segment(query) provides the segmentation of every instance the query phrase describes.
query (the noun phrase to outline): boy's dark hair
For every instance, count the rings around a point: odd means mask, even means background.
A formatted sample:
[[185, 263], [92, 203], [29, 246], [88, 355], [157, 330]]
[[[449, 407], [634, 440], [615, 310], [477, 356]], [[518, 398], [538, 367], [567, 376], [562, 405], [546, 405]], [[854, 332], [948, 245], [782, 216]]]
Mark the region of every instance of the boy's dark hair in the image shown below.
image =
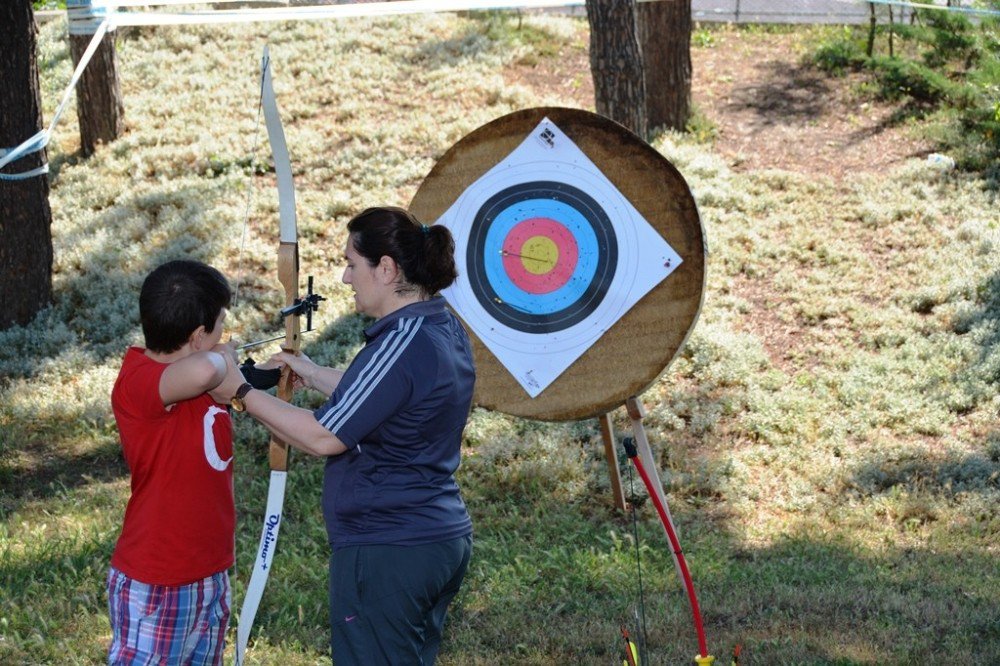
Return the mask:
[[207, 332], [212, 332], [221, 310], [230, 306], [232, 292], [224, 276], [216, 269], [200, 262], [188, 260], [174, 260], [157, 267], [144, 279], [139, 298], [140, 317], [145, 340], [146, 348], [153, 352], [170, 353], [177, 350], [185, 344], [192, 333], [200, 326], [204, 326]]
[[366, 209], [351, 220], [347, 227], [349, 232], [354, 235], [353, 243], [355, 250], [365, 258], [371, 266], [376, 266], [384, 255], [392, 258], [401, 269], [408, 285], [400, 285], [396, 291], [407, 291], [409, 285], [419, 288], [430, 296], [451, 285], [458, 276], [454, 259], [455, 245], [451, 232], [445, 227], [440, 225], [425, 226], [404, 208], [386, 206]]

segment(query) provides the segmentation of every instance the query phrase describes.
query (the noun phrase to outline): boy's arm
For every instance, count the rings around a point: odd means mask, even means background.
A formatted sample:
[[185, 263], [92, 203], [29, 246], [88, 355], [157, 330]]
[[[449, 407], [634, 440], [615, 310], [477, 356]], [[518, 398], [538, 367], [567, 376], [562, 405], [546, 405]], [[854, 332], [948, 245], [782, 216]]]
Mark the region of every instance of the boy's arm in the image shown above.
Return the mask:
[[194, 353], [170, 364], [162, 374], [159, 387], [160, 396], [165, 406], [169, 406], [180, 401], [196, 397], [205, 393], [218, 386], [226, 376], [227, 370], [226, 359], [222, 353], [211, 351]]

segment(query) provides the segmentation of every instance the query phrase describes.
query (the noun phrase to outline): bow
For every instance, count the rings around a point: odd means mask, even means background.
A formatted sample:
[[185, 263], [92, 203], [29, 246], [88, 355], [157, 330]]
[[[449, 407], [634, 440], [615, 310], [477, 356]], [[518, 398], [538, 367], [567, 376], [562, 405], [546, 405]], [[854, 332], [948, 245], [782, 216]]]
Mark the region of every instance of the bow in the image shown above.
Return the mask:
[[[277, 260], [278, 278], [285, 291], [285, 307], [282, 311], [285, 323], [283, 352], [298, 353], [300, 346], [300, 315], [306, 314], [311, 324], [311, 314], [316, 304], [310, 289], [307, 299], [298, 299], [299, 264], [294, 186], [289, 155], [273, 89], [269, 53], [265, 46], [262, 62], [261, 99], [269, 141], [275, 165], [279, 198], [280, 240]], [[269, 445], [270, 480], [264, 522], [255, 562], [240, 615], [237, 636], [235, 665], [242, 666], [248, 639], [272, 563], [282, 517], [288, 461], [288, 444], [272, 435]], [[291, 400], [293, 388], [290, 369], [286, 366], [282, 372], [276, 396], [287, 402]]]
[[643, 407], [636, 397], [630, 397], [626, 402], [626, 410], [633, 425], [634, 437], [625, 437], [623, 443], [627, 456], [635, 467], [647, 490], [657, 512], [670, 544], [675, 565], [688, 595], [699, 647], [699, 654], [693, 658], [697, 666], [711, 666], [716, 658], [709, 654], [700, 610], [692, 579], [672, 521], [652, 454], [642, 422], [645, 415]]

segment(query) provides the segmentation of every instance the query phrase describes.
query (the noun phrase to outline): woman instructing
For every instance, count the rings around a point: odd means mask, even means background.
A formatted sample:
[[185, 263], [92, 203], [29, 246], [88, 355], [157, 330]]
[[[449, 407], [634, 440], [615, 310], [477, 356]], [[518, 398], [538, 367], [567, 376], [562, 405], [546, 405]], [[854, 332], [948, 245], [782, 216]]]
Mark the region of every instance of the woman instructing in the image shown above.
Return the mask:
[[247, 385], [232, 363], [225, 382], [240, 407], [293, 447], [313, 455], [326, 457], [322, 504], [330, 545], [330, 611], [332, 655], [337, 666], [356, 664], [434, 664], [448, 605], [458, 591], [467, 570], [472, 550], [472, 524], [454, 477], [460, 461], [461, 439], [471, 406], [475, 374], [469, 338], [438, 292], [455, 281], [454, 241], [447, 227], [423, 225], [402, 208], [383, 207], [367, 209], [349, 222], [344, 282], [352, 287], [357, 311], [376, 319], [365, 331], [366, 343], [345, 371], [319, 366], [305, 356], [278, 353], [273, 359], [292, 368], [298, 383], [324, 393], [329, 399], [315, 412], [296, 407]]

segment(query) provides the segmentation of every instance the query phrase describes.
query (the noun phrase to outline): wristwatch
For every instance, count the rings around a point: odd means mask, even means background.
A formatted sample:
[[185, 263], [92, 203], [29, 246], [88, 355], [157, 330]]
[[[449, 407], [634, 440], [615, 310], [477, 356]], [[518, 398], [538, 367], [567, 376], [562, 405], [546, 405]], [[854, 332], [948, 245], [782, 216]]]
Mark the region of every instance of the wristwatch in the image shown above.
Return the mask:
[[233, 410], [237, 412], [243, 412], [246, 410], [245, 397], [249, 391], [253, 389], [253, 385], [247, 382], [245, 382], [238, 388], [234, 397], [230, 400], [230, 404]]

